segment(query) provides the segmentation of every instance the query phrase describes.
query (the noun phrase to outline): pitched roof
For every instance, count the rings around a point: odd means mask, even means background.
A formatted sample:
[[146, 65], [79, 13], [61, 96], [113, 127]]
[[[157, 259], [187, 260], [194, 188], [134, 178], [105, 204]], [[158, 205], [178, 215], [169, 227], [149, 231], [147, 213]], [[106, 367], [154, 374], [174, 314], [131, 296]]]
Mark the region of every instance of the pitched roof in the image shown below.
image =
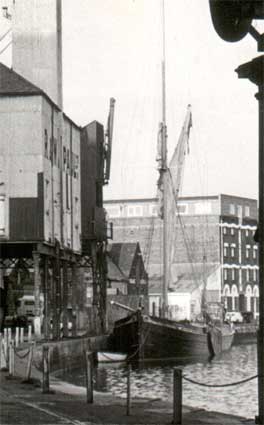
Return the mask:
[[0, 95], [44, 95], [44, 92], [40, 88], [36, 86], [14, 71], [6, 66], [2, 63], [0, 63]]
[[123, 273], [125, 276], [129, 277], [131, 272], [132, 267], [136, 252], [139, 248], [139, 244], [137, 243], [113, 243], [110, 248], [109, 255], [112, 260], [119, 268]]
[[[185, 292], [192, 293], [195, 289], [200, 288], [204, 285], [204, 280], [209, 278], [218, 268], [220, 264], [209, 263], [205, 265], [202, 263], [194, 263], [191, 268], [189, 263], [178, 263], [172, 265], [172, 276], [173, 282], [171, 284], [169, 289], [174, 292], [178, 292], [180, 293]], [[156, 274], [152, 274], [150, 278], [149, 285], [149, 293], [155, 294], [156, 293], [161, 293], [162, 289], [162, 283], [163, 275], [158, 272], [158, 267], [156, 267]]]
[[[17, 73], [12, 69], [0, 62], [0, 96], [29, 96], [42, 95], [52, 104], [59, 110], [61, 110], [48, 95], [41, 89]], [[63, 116], [68, 120], [78, 129], [80, 128], [69, 116], [64, 113], [63, 112]]]
[[124, 275], [117, 265], [113, 262], [111, 258], [107, 254], [107, 274], [108, 280], [112, 281], [121, 282], [128, 282], [128, 278]]

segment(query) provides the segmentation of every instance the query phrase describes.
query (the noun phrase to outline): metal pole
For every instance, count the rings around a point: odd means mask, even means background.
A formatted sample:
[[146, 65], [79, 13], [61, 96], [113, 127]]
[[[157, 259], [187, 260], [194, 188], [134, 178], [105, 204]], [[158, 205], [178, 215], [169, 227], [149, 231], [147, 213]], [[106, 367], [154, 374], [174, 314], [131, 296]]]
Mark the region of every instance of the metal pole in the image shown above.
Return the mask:
[[258, 342], [258, 373], [259, 375], [258, 382], [259, 414], [258, 423], [263, 424], [264, 422], [264, 289], [263, 285], [264, 281], [264, 85], [259, 85], [259, 91], [256, 96], [259, 104], [259, 224], [258, 228], [259, 236], [259, 319]]
[[258, 399], [259, 415], [256, 419], [256, 423], [263, 424], [264, 422], [264, 285], [263, 287], [264, 279], [264, 55], [255, 58], [250, 62], [240, 65], [236, 70], [239, 78], [246, 78], [258, 86], [258, 92], [256, 95], [259, 107], [259, 157], [258, 170], [259, 174], [258, 178], [259, 188], [259, 204], [258, 227], [259, 259], [259, 319], [258, 342]]

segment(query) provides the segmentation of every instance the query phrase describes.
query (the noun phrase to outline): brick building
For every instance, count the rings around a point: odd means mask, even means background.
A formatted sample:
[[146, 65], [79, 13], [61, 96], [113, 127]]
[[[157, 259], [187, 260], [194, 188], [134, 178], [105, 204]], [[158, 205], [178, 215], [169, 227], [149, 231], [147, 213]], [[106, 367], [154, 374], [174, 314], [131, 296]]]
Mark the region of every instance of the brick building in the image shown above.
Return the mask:
[[[258, 247], [253, 238], [257, 225], [257, 200], [222, 194], [221, 195], [202, 197], [183, 197], [179, 199], [177, 209], [177, 216], [175, 220], [175, 239], [172, 266], [172, 290], [179, 280], [193, 275], [193, 281], [198, 276], [201, 284], [202, 275], [212, 289], [209, 295], [209, 301], [222, 301], [228, 311], [252, 311], [257, 318], [258, 313]], [[104, 206], [107, 211], [109, 219], [113, 224], [113, 242], [140, 242], [146, 269], [149, 276], [149, 294], [154, 286], [156, 292], [159, 286], [161, 294], [162, 268], [162, 231], [163, 223], [157, 215], [157, 201], [154, 197], [150, 199], [118, 200], [109, 200], [104, 202]]]

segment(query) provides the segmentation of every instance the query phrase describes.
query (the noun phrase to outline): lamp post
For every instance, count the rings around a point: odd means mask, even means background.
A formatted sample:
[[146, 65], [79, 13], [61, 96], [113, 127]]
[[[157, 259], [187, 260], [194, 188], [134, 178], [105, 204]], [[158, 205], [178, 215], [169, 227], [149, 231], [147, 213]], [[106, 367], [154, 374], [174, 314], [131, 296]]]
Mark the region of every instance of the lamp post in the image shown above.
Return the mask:
[[258, 86], [258, 92], [256, 95], [259, 107], [259, 156], [258, 160], [259, 166], [258, 186], [259, 194], [258, 230], [259, 258], [259, 319], [258, 342], [258, 400], [259, 414], [255, 422], [259, 424], [264, 424], [264, 55], [261, 55], [250, 62], [240, 65], [236, 70], [239, 78], [246, 78]]

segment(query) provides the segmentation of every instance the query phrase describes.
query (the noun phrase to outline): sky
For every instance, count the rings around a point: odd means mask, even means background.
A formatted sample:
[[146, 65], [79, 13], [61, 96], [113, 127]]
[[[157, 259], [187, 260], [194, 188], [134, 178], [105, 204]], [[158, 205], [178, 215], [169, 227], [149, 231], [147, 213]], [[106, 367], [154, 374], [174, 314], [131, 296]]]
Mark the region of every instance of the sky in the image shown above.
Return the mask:
[[[162, 115], [161, 98], [161, 63], [162, 53], [161, 0], [62, 0], [63, 10], [62, 22], [63, 30], [63, 85], [64, 111], [79, 125], [85, 125], [95, 119], [106, 125], [110, 96], [116, 99], [110, 183], [104, 190], [105, 199], [124, 199], [143, 198], [155, 196], [158, 176], [156, 157], [157, 134]], [[238, 43], [225, 43], [215, 32], [212, 24], [207, 0], [165, 0], [166, 56], [166, 101], [168, 136], [168, 157], [170, 158], [177, 143], [188, 105], [192, 105], [193, 126], [190, 137], [190, 153], [185, 160], [185, 170], [182, 180], [182, 196], [204, 196], [222, 193], [246, 197], [258, 198], [258, 104], [254, 96], [258, 88], [248, 81], [238, 79], [235, 69], [241, 64], [249, 61], [258, 55], [256, 43], [249, 34]], [[0, 57], [1, 61], [10, 65], [11, 46]], [[0, 22], [1, 35], [6, 30], [8, 22], [1, 17]], [[259, 21], [253, 24], [263, 33], [263, 23]]]

